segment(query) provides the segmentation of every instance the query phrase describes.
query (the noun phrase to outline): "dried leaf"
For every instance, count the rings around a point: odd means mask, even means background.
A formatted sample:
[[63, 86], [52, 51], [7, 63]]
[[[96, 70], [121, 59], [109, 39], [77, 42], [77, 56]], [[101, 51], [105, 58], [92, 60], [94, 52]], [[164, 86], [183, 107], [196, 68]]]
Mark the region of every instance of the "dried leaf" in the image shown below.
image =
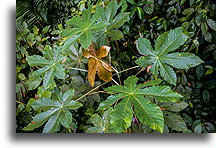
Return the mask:
[[94, 86], [94, 82], [96, 73], [97, 70], [98, 74], [98, 75], [101, 80], [107, 81], [111, 81], [112, 79], [112, 73], [110, 72], [114, 71], [111, 65], [104, 60], [100, 59], [106, 57], [109, 53], [111, 47], [107, 46], [103, 46], [98, 50], [96, 52], [95, 47], [93, 41], [92, 43], [87, 50], [83, 50], [83, 56], [87, 58], [88, 58], [88, 78], [89, 82], [92, 87]]

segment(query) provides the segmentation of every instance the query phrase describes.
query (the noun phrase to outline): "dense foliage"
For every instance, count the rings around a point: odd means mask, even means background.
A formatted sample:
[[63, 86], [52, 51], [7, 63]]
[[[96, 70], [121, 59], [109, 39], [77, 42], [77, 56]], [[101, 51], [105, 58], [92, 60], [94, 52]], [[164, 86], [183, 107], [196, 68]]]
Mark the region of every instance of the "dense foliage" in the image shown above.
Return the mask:
[[192, 133], [208, 133], [215, 132], [216, 120], [214, 114], [216, 110], [215, 91], [216, 84], [215, 77], [216, 43], [215, 2], [211, 0], [140, 0], [82, 0], [69, 1], [65, 0], [17, 0], [16, 45], [16, 115], [17, 123], [16, 132], [51, 133]]

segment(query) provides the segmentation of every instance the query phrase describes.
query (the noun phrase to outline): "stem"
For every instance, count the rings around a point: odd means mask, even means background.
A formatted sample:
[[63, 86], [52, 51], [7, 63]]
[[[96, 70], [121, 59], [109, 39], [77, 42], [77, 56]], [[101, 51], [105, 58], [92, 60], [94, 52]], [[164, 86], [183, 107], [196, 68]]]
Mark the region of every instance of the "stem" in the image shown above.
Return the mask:
[[139, 70], [141, 71], [138, 71], [136, 75], [134, 76], [136, 76], [140, 73], [146, 69], [146, 67], [145, 69], [144, 67]]
[[22, 104], [26, 106], [28, 106], [26, 104], [16, 100], [17, 103]]
[[116, 75], [123, 72], [136, 68], [140, 67], [139, 66], [136, 66], [126, 69], [114, 74], [115, 75]]
[[87, 94], [90, 95], [101, 93], [108, 93], [104, 91], [96, 91], [98, 92], [94, 92]]
[[77, 99], [76, 101], [80, 100], [81, 99], [92, 92], [97, 89], [101, 86], [109, 82], [105, 82], [100, 85], [91, 90]]
[[68, 69], [76, 70], [80, 71], [89, 72], [86, 70], [77, 68], [69, 67], [65, 67]]
[[112, 80], [115, 84], [119, 85], [113, 78]]

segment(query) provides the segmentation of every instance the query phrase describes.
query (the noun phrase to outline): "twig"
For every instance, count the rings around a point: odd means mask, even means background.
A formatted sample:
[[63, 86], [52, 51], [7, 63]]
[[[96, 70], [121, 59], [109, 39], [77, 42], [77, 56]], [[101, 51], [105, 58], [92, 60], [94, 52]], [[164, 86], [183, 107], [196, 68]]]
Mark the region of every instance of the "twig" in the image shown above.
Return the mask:
[[77, 68], [69, 67], [65, 67], [68, 69], [76, 70], [80, 71], [89, 72], [86, 70]]
[[115, 84], [120, 85], [115, 81], [112, 77], [112, 80]]
[[87, 94], [90, 95], [101, 93], [108, 93], [104, 91], [96, 91], [98, 92], [94, 92]]
[[17, 103], [22, 104], [26, 106], [28, 106], [26, 104], [16, 100]]
[[81, 99], [89, 94], [103, 85], [109, 82], [105, 82], [100, 85], [91, 90], [77, 99], [75, 100], [77, 101]]
[[126, 69], [114, 74], [115, 75], [116, 75], [123, 72], [133, 69], [138, 68], [140, 66], [136, 66]]
[[145, 67], [142, 67], [137, 73], [137, 74], [134, 75], [136, 76], [140, 73], [145, 70]]

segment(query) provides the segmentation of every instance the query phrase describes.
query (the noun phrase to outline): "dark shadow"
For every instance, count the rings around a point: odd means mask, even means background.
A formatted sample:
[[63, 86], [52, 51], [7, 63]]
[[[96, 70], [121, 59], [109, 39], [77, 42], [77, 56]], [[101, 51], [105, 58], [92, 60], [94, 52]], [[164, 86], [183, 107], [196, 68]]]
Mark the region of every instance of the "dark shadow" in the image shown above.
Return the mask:
[[10, 26], [8, 26], [9, 30], [9, 34], [7, 39], [9, 46], [8, 44], [9, 50], [9, 60], [6, 62], [10, 62], [8, 64], [9, 74], [11, 74], [7, 77], [9, 77], [9, 85], [6, 85], [10, 88], [7, 88], [8, 93], [9, 97], [8, 100], [9, 98], [7, 109], [9, 110], [5, 111], [9, 113], [8, 117], [10, 122], [10, 127], [9, 136], [14, 137], [14, 136], [16, 129], [16, 101], [15, 103], [16, 97], [16, 11], [14, 7], [11, 7], [8, 11], [8, 15], [10, 19], [8, 19]]
[[161, 142], [171, 142], [169, 141], [176, 142], [174, 141], [179, 142], [179, 141], [186, 142], [194, 142], [194, 143], [203, 141], [204, 142], [208, 141], [209, 140], [211, 135], [209, 134], [160, 134], [33, 134], [27, 133], [29, 134], [24, 134], [18, 133], [20, 134], [16, 134], [12, 137], [14, 141], [25, 141], [29, 142], [34, 141], [47, 142], [59, 141], [63, 142], [70, 141], [77, 141], [82, 142], [80, 141], [90, 142], [95, 140], [96, 141], [105, 142], [110, 141], [114, 142], [133, 141], [133, 142], [137, 141], [156, 142], [154, 141]]

